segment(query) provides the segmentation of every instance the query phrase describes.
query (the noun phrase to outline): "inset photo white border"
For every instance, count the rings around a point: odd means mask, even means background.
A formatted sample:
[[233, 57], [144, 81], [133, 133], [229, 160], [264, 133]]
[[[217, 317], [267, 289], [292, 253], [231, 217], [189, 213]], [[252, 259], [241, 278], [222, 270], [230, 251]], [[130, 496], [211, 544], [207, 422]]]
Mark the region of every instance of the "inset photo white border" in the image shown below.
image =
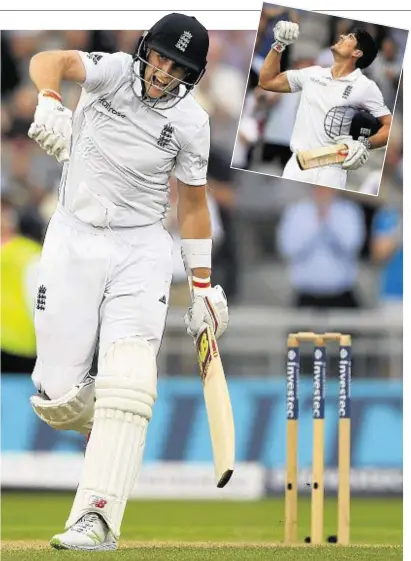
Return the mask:
[[300, 182], [331, 187], [378, 197], [385, 162], [389, 166], [391, 152], [395, 152], [397, 139], [402, 138], [401, 122], [393, 118], [398, 96], [402, 105], [401, 77], [408, 34], [407, 30], [338, 16], [322, 14], [264, 2], [261, 12], [231, 164], [231, 168]]

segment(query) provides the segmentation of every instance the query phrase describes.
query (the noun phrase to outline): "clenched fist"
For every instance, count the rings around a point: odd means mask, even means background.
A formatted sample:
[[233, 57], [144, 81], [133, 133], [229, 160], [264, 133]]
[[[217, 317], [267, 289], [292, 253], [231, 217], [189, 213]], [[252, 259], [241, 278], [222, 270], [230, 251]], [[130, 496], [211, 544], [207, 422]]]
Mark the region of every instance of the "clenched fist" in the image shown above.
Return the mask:
[[299, 28], [298, 24], [292, 22], [286, 21], [279, 21], [275, 26], [273, 30], [274, 38], [274, 42], [271, 48], [280, 53], [285, 50], [286, 47], [294, 42], [298, 39], [299, 35]]
[[59, 163], [69, 160], [69, 156], [72, 128], [72, 111], [66, 108], [62, 105], [60, 95], [51, 90], [43, 90], [38, 95], [38, 104], [34, 116], [34, 120], [28, 132], [28, 136], [37, 142], [42, 149], [48, 154], [56, 158]]
[[229, 318], [227, 300], [224, 292], [221, 286], [218, 285], [203, 291], [195, 292], [192, 304], [184, 318], [187, 329], [187, 333], [193, 337], [196, 338], [205, 323], [212, 328], [217, 338], [221, 336], [227, 328]]

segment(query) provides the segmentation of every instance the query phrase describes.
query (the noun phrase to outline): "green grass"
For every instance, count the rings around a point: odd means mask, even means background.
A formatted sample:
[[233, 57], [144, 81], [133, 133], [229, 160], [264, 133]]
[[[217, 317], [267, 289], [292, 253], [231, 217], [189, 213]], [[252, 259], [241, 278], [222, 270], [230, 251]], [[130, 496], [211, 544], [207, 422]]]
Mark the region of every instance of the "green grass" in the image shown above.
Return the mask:
[[[356, 545], [348, 548], [332, 545], [321, 547], [307, 546], [286, 548], [280, 545], [283, 538], [283, 501], [279, 499], [254, 502], [182, 501], [133, 501], [128, 504], [123, 524], [119, 551], [95, 553], [54, 551], [48, 548], [47, 543], [53, 534], [61, 531], [71, 506], [72, 494], [32, 494], [2, 493], [2, 560], [18, 560], [43, 561], [60, 558], [72, 560], [82, 559], [131, 561], [166, 560], [174, 561], [219, 560], [223, 561], [260, 560], [295, 560], [312, 561], [367, 560], [380, 561], [402, 559], [402, 501], [398, 499], [353, 499], [351, 510], [351, 542]], [[308, 499], [300, 499], [299, 521], [300, 541], [309, 534], [310, 504]], [[330, 497], [326, 502], [325, 521], [325, 535], [336, 533], [336, 500]]]

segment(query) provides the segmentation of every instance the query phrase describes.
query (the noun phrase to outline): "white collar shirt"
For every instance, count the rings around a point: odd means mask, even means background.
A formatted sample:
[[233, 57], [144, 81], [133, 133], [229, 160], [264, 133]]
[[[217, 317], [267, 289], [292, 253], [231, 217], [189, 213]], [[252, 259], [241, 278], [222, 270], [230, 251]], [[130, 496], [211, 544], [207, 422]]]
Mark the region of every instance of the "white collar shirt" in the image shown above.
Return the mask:
[[197, 186], [206, 184], [206, 178], [210, 145], [209, 117], [190, 93], [176, 105], [165, 110], [152, 109], [141, 101], [141, 83], [139, 78], [132, 80], [133, 57], [126, 53], [86, 53], [78, 51], [86, 70], [86, 77], [79, 102], [73, 116], [73, 127], [70, 160], [64, 167], [60, 188], [59, 202], [67, 210], [85, 222], [95, 226], [116, 228], [148, 225], [164, 219], [169, 207], [169, 179], [172, 174], [187, 185]]
[[334, 144], [333, 139], [326, 133], [326, 126], [330, 121], [325, 119], [327, 115], [334, 107], [348, 107], [344, 126], [339, 134], [349, 134], [349, 126], [351, 119], [355, 112], [362, 109], [368, 111], [376, 118], [391, 114], [385, 103], [382, 94], [376, 83], [368, 78], [358, 69], [346, 76], [336, 79], [332, 77], [331, 68], [323, 68], [319, 66], [313, 66], [302, 69], [286, 71], [287, 77], [292, 93], [302, 91], [290, 145], [293, 152], [301, 151]]

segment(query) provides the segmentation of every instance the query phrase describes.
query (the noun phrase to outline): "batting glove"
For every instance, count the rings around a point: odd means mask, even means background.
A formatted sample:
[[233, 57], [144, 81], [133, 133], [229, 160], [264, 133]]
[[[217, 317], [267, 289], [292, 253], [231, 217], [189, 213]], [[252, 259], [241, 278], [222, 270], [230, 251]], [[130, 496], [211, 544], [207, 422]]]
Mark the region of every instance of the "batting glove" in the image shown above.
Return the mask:
[[43, 90], [38, 95], [38, 104], [34, 116], [34, 120], [28, 132], [28, 136], [37, 142], [42, 149], [48, 154], [56, 158], [59, 163], [64, 162], [69, 160], [69, 156], [72, 128], [72, 112], [61, 104], [62, 99], [59, 94], [51, 90]]
[[227, 328], [229, 319], [227, 300], [224, 291], [220, 285], [203, 289], [194, 290], [193, 300], [192, 304], [184, 318], [187, 329], [187, 333], [195, 339], [206, 322], [214, 331], [216, 338], [220, 337]]
[[273, 49], [279, 53], [285, 50], [286, 47], [294, 42], [298, 39], [299, 35], [299, 28], [298, 24], [292, 22], [286, 21], [279, 21], [275, 26], [273, 30], [274, 38], [274, 42], [271, 47]]
[[333, 139], [338, 144], [345, 144], [348, 148], [348, 153], [342, 165], [343, 169], [352, 171], [357, 169], [364, 165], [367, 161], [369, 157], [369, 152], [366, 145], [359, 140], [355, 140], [350, 136], [340, 136]]

